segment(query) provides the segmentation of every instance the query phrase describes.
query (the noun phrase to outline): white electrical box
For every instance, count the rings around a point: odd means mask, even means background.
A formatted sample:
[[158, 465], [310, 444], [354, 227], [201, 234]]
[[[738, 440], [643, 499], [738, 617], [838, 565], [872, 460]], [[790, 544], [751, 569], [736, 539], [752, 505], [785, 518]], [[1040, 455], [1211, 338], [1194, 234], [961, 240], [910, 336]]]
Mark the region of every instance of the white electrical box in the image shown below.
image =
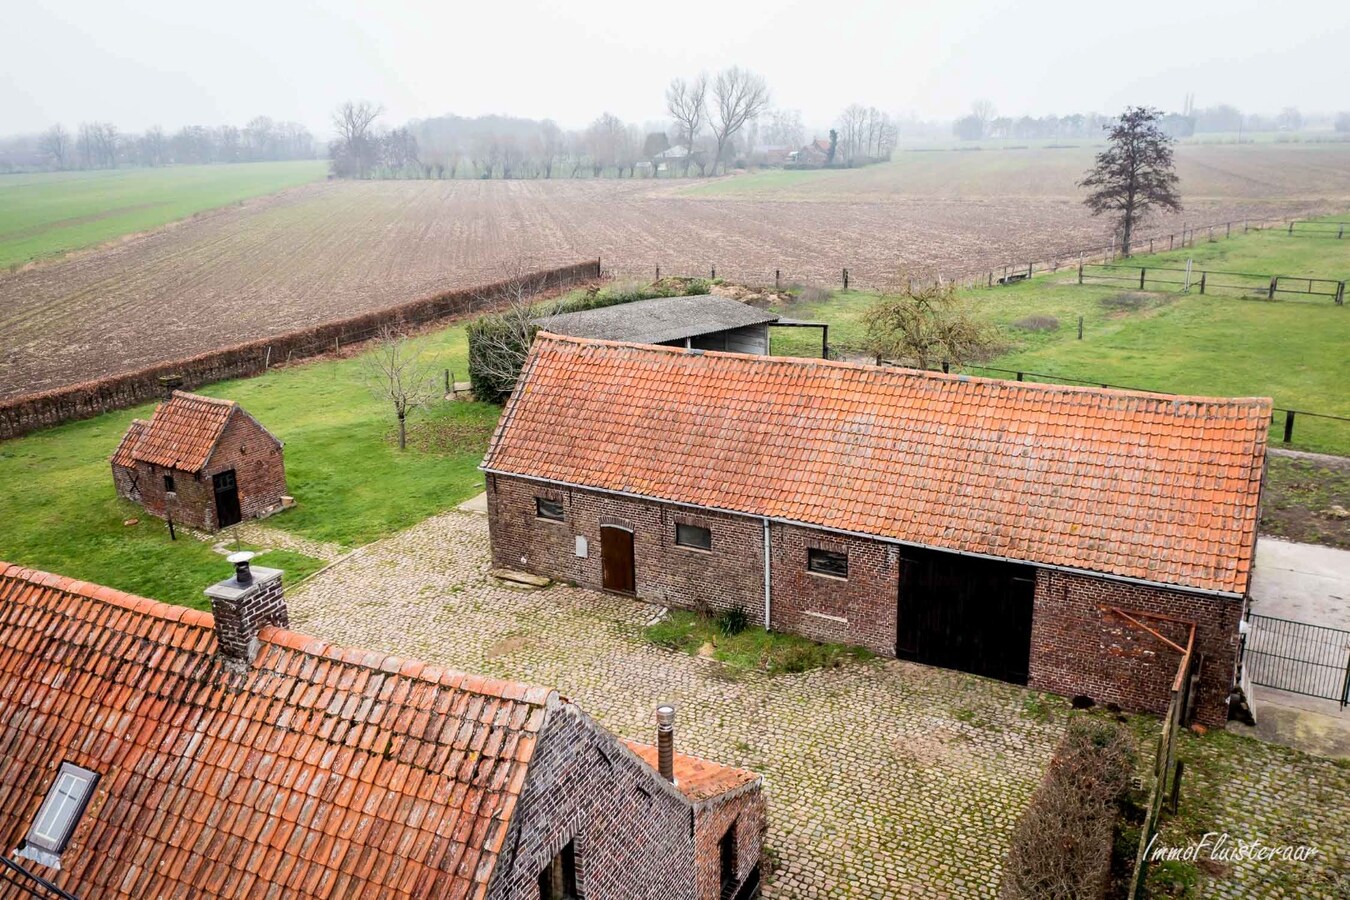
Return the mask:
[[578, 535], [575, 539], [575, 555], [579, 558], [588, 558], [588, 543], [585, 536]]

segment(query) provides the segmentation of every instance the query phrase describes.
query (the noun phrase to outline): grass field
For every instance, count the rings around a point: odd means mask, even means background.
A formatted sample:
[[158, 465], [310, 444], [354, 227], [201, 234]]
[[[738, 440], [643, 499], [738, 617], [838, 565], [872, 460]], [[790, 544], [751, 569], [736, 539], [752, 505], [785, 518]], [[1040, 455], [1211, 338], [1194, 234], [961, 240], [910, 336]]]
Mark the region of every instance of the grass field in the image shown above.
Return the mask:
[[[473, 403], [443, 403], [411, 420], [409, 451], [397, 451], [393, 416], [366, 388], [361, 358], [317, 361], [273, 371], [266, 376], [212, 385], [201, 393], [235, 399], [286, 443], [287, 477], [299, 506], [267, 520], [267, 525], [306, 537], [351, 546], [363, 544], [439, 512], [481, 490], [482, 478], [476, 470], [499, 412], [498, 407]], [[153, 404], [58, 427], [0, 445], [0, 558], [174, 602], [200, 606], [202, 588], [228, 574], [227, 567], [207, 544], [184, 536], [172, 543], [164, 523], [115, 496], [108, 459], [132, 417], [149, 417]], [[464, 378], [467, 348], [462, 325], [416, 338], [431, 360]], [[273, 550], [259, 562], [285, 569], [291, 582], [318, 568], [318, 561]], [[136, 517], [140, 523], [128, 528], [122, 521]]]
[[[1035, 380], [1078, 379], [1157, 391], [1222, 396], [1271, 396], [1276, 406], [1350, 417], [1350, 394], [1344, 383], [1350, 371], [1350, 306], [1335, 306], [1328, 300], [1270, 302], [1195, 294], [1141, 293], [1123, 286], [1077, 285], [1074, 272], [1067, 270], [1014, 285], [966, 292], [967, 303], [998, 327], [1004, 348], [987, 366], [1052, 376]], [[1290, 236], [1270, 230], [1151, 257], [1140, 255], [1130, 262], [1140, 265], [1181, 265], [1191, 256], [1197, 271], [1204, 268], [1341, 278], [1350, 277], [1350, 240]], [[831, 345], [842, 351], [858, 351], [864, 342], [866, 314], [876, 295], [862, 292], [838, 292], [827, 300], [794, 304], [785, 312], [792, 317], [830, 322]], [[1296, 421], [1294, 444], [1302, 448], [1350, 454], [1350, 423], [1335, 423], [1304, 416]], [[805, 331], [775, 332], [773, 352], [806, 356], [819, 352]], [[1078, 319], [1083, 321], [1083, 340], [1077, 340]]]
[[0, 176], [0, 267], [7, 267], [100, 244], [130, 234], [147, 231], [194, 214], [323, 178], [326, 165], [320, 160], [307, 161], [62, 172]]

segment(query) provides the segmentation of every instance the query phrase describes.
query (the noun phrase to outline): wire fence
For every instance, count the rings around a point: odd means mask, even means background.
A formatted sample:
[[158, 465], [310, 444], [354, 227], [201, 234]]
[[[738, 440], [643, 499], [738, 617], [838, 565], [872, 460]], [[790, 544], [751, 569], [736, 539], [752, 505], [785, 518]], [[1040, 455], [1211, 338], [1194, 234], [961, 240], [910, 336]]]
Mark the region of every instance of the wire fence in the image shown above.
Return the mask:
[[1260, 274], [1198, 269], [1190, 265], [1184, 268], [1161, 266], [1127, 266], [1115, 264], [1083, 264], [1078, 265], [1077, 276], [1078, 284], [1107, 282], [1128, 284], [1142, 291], [1174, 291], [1186, 293], [1195, 291], [1199, 294], [1223, 294], [1271, 300], [1286, 297], [1328, 298], [1337, 305], [1344, 305], [1345, 281], [1301, 276]]

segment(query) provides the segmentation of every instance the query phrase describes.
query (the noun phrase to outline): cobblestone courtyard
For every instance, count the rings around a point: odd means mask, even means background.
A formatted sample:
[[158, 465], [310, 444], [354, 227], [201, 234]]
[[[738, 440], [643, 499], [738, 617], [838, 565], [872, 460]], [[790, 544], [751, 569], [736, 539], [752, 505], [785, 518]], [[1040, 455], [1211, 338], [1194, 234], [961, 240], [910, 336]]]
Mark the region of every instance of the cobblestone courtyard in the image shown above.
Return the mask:
[[654, 740], [653, 709], [660, 700], [678, 704], [677, 748], [721, 762], [751, 767], [765, 776], [770, 808], [768, 898], [994, 897], [1012, 827], [1044, 770], [1062, 728], [1061, 700], [1039, 702], [1034, 692], [962, 674], [893, 661], [850, 664], [844, 668], [770, 677], [730, 670], [717, 663], [652, 647], [638, 633], [660, 611], [653, 606], [562, 585], [535, 592], [511, 590], [489, 578], [487, 520], [480, 515], [451, 511], [373, 546], [298, 588], [289, 597], [293, 627], [331, 640], [382, 649], [442, 665], [558, 688], [616, 734]]

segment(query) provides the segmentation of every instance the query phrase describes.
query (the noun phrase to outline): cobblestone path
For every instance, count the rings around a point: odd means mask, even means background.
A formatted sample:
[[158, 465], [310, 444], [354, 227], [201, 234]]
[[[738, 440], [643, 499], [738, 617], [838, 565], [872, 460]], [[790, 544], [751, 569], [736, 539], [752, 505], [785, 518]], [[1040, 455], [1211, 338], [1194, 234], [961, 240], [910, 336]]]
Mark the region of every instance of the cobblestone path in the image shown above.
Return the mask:
[[616, 734], [654, 740], [653, 709], [660, 700], [678, 704], [677, 744], [682, 750], [725, 763], [747, 766], [765, 775], [770, 811], [766, 898], [994, 897], [1010, 833], [1062, 732], [1062, 715], [1034, 717], [1035, 693], [976, 677], [894, 661], [849, 664], [843, 668], [771, 677], [729, 670], [720, 664], [651, 646], [636, 633], [660, 611], [654, 606], [561, 585], [541, 591], [514, 591], [489, 578], [487, 520], [483, 516], [451, 511], [374, 545], [307, 583], [289, 597], [293, 627], [322, 637], [485, 674], [556, 687]]

